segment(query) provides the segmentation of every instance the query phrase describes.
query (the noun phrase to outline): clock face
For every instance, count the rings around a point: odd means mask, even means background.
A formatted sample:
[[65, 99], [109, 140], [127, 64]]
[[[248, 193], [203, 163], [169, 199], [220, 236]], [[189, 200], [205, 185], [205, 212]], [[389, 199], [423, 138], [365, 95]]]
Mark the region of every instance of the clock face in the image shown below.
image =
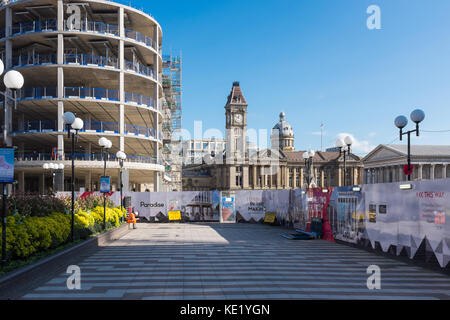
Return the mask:
[[237, 123], [241, 123], [243, 119], [242, 114], [236, 114], [235, 116], [235, 120]]

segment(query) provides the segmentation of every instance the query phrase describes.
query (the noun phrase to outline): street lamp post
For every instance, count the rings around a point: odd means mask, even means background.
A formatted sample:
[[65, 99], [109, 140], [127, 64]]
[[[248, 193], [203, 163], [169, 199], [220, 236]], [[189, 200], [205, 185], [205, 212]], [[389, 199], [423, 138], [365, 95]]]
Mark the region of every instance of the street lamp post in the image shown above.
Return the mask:
[[[0, 91], [0, 94], [4, 96], [4, 126], [3, 130], [4, 142], [6, 146], [8, 144], [7, 139], [9, 126], [7, 125], [9, 120], [8, 114], [7, 103], [7, 99], [14, 100], [14, 110], [17, 106], [17, 90], [19, 90], [23, 87], [24, 83], [24, 79], [21, 73], [15, 70], [11, 70], [6, 72], [3, 78], [3, 80], [5, 87], [13, 92], [12, 98], [5, 89], [5, 93]], [[1, 221], [2, 233], [2, 267], [6, 264], [7, 255], [6, 257], [6, 230], [7, 198], [7, 182], [2, 183], [2, 184], [2, 217]], [[0, 76], [4, 71], [4, 64], [0, 59]]]
[[351, 146], [354, 142], [352, 137], [351, 136], [347, 136], [343, 139], [338, 139], [335, 146], [339, 148], [340, 156], [343, 152], [344, 158], [344, 178], [343, 185], [346, 186], [347, 175], [346, 168], [346, 156], [347, 154], [350, 158], [351, 150]]
[[403, 128], [407, 125], [408, 121], [406, 117], [402, 115], [397, 117], [394, 122], [396, 127], [398, 127], [400, 131], [400, 141], [402, 141], [402, 136], [406, 134], [407, 136], [407, 169], [405, 173], [408, 177], [408, 181], [411, 181], [411, 162], [410, 147], [411, 149], [410, 140], [410, 135], [415, 132], [417, 137], [419, 134], [419, 123], [423, 121], [425, 117], [425, 112], [420, 109], [415, 109], [410, 115], [411, 120], [416, 124], [416, 129], [407, 131], [408, 132], [403, 132]]
[[74, 166], [75, 168], [74, 159], [74, 153], [75, 137], [78, 142], [78, 135], [79, 131], [83, 128], [84, 124], [83, 120], [79, 118], [75, 117], [75, 115], [71, 112], [66, 112], [63, 116], [63, 120], [67, 127], [68, 133], [68, 137], [72, 139], [71, 154], [72, 169], [71, 182], [71, 191], [72, 195], [71, 204], [71, 232], [70, 241], [73, 242], [74, 238], [74, 211], [75, 191], [75, 187]]
[[[105, 137], [101, 137], [98, 142], [102, 150], [102, 154], [104, 162], [104, 175], [102, 176], [106, 177], [106, 161], [107, 161], [106, 157], [108, 153], [107, 149], [110, 149], [112, 146], [112, 142], [106, 138]], [[103, 225], [103, 229], [106, 230], [106, 194], [107, 193], [103, 192], [104, 202], [104, 214]]]
[[[121, 212], [123, 209], [123, 188], [122, 173], [124, 161], [126, 159], [126, 155], [123, 151], [119, 151], [116, 153], [116, 157], [119, 159], [120, 171], [119, 176], [120, 174], [120, 198]], [[122, 223], [123, 221], [123, 215], [122, 217]]]
[[305, 167], [307, 174], [307, 188], [310, 188], [312, 184], [313, 180], [313, 158], [315, 154], [316, 153], [312, 150], [308, 151], [305, 151], [302, 156], [305, 162]]

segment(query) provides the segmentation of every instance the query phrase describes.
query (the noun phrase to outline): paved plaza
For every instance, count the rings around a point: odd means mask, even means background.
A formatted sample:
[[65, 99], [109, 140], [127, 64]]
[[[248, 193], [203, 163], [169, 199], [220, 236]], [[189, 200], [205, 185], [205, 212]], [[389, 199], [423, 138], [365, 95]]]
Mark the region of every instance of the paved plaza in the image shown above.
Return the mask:
[[[280, 235], [290, 231], [280, 227], [250, 224], [138, 224], [138, 229], [82, 258], [77, 264], [81, 269], [81, 290], [67, 290], [66, 282], [69, 275], [63, 272], [44, 282], [22, 297], [25, 299], [315, 299], [450, 299], [450, 277], [432, 271], [384, 257], [359, 249], [322, 240], [306, 241], [287, 240]], [[366, 270], [369, 265], [378, 265], [381, 269], [381, 290], [368, 290], [366, 284], [368, 276]]]

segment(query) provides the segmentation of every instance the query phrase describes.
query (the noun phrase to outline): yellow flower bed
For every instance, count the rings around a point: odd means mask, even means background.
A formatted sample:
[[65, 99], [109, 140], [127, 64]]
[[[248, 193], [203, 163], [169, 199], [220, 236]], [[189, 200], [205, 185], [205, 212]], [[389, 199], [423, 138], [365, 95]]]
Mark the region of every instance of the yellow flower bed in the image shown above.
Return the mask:
[[[19, 215], [7, 217], [7, 252], [10, 257], [14, 259], [23, 259], [35, 253], [59, 246], [67, 241], [70, 235], [71, 229], [71, 215], [67, 214], [55, 212], [45, 217], [20, 217]], [[80, 209], [76, 212], [74, 223], [75, 239], [86, 238], [91, 234], [97, 231], [100, 231], [103, 225], [103, 207], [97, 207], [90, 211], [84, 211]], [[110, 225], [116, 227], [120, 225], [120, 219], [126, 215], [126, 211], [119, 208], [106, 208], [106, 221]], [[2, 240], [0, 236], [0, 249]]]

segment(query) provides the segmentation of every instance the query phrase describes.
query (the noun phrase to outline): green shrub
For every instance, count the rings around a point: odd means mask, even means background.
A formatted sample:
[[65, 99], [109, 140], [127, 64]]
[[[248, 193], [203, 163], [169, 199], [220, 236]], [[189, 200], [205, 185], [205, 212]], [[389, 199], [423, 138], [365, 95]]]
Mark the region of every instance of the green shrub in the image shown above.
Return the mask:
[[[59, 199], [54, 197], [43, 197], [27, 195], [21, 195], [8, 198], [10, 214], [7, 218], [7, 247], [8, 259], [24, 259], [36, 253], [59, 247], [68, 241], [71, 231], [70, 197], [64, 197]], [[74, 240], [89, 238], [92, 234], [102, 232], [104, 215], [103, 202], [103, 196], [91, 196], [75, 202], [77, 210], [74, 216]], [[120, 225], [120, 219], [126, 215], [126, 211], [119, 208], [106, 207], [106, 228], [116, 227]], [[108, 198], [107, 204], [112, 205]], [[0, 236], [0, 249], [2, 240]]]

